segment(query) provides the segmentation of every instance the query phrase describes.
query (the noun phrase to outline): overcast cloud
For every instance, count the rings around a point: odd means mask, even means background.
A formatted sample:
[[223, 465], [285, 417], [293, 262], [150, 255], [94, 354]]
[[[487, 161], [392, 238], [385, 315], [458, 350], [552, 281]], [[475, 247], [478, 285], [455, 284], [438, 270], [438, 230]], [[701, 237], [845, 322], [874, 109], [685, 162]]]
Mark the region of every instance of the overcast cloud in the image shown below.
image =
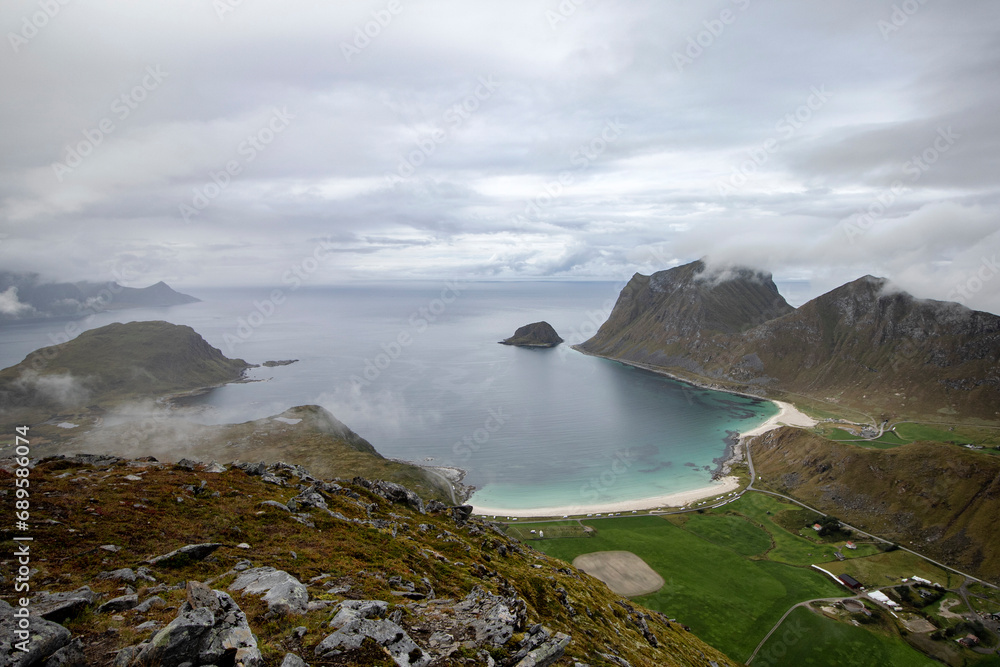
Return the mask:
[[809, 279], [812, 296], [865, 274], [883, 275], [919, 296], [960, 301], [1000, 313], [1000, 4], [992, 0], [838, 0], [722, 0], [718, 2], [569, 0], [314, 2], [5, 0], [0, 11], [0, 73], [5, 97], [0, 113], [0, 266], [62, 280], [120, 280], [131, 285], [280, 285], [284, 274], [313, 256], [322, 259], [307, 277], [314, 285], [377, 279], [614, 279], [662, 269], [703, 256], [771, 270], [779, 280]]

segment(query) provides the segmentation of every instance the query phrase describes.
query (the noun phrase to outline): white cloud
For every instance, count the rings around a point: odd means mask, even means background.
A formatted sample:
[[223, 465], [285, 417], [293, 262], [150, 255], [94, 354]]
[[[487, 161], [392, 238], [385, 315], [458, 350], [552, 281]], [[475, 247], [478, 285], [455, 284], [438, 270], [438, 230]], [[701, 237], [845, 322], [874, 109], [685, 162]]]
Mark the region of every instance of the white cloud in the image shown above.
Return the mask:
[[35, 309], [29, 304], [21, 303], [18, 298], [17, 291], [17, 287], [12, 286], [0, 293], [0, 314], [6, 315], [16, 318], [33, 313]]

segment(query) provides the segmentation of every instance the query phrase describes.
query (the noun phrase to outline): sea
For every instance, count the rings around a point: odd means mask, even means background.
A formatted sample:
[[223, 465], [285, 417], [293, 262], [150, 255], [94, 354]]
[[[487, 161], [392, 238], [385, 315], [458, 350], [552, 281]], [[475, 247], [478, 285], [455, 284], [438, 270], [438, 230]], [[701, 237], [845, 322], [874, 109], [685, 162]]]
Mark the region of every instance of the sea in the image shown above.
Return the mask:
[[[473, 505], [521, 510], [543, 507], [586, 506], [637, 500], [708, 487], [732, 433], [752, 429], [778, 412], [772, 403], [693, 387], [650, 372], [575, 351], [570, 346], [591, 337], [608, 316], [623, 284], [608, 282], [441, 282], [362, 283], [336, 287], [183, 289], [202, 301], [181, 306], [102, 312], [84, 321], [37, 322], [0, 326], [0, 366], [18, 364], [29, 352], [112, 322], [159, 320], [188, 325], [228, 356], [259, 364], [269, 360], [297, 360], [295, 364], [252, 369], [249, 382], [222, 386], [199, 398], [189, 419], [208, 424], [236, 423], [279, 414], [291, 406], [320, 404], [388, 457], [426, 465], [454, 467], [467, 471], [463, 483], [474, 486]], [[497, 344], [523, 324], [547, 320], [567, 342], [552, 349], [526, 349]]]

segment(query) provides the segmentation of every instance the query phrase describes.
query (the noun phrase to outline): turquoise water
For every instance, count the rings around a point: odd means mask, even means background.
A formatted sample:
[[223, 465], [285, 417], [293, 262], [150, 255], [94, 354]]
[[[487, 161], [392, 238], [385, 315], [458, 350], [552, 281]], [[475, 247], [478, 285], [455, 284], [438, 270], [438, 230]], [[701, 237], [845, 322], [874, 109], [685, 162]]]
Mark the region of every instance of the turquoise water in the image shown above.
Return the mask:
[[[575, 352], [568, 345], [588, 338], [606, 317], [622, 285], [607, 283], [474, 283], [462, 285], [406, 283], [337, 288], [282, 290], [280, 303], [267, 304], [273, 289], [186, 290], [205, 301], [166, 309], [132, 310], [95, 316], [87, 329], [115, 321], [161, 319], [191, 326], [226, 354], [256, 363], [271, 359], [300, 359], [295, 365], [253, 370], [254, 383], [223, 386], [200, 400], [197, 420], [206, 423], [234, 423], [276, 414], [294, 405], [320, 404], [373, 444], [384, 456], [467, 470], [466, 483], [478, 487], [473, 504], [514, 509], [590, 504], [632, 500], [708, 486], [728, 432], [750, 430], [777, 412], [773, 404], [691, 387], [651, 373]], [[65, 322], [0, 328], [0, 363], [8, 367], [65, 332]], [[533, 350], [497, 345], [520, 325], [545, 319], [568, 341], [556, 349]]]

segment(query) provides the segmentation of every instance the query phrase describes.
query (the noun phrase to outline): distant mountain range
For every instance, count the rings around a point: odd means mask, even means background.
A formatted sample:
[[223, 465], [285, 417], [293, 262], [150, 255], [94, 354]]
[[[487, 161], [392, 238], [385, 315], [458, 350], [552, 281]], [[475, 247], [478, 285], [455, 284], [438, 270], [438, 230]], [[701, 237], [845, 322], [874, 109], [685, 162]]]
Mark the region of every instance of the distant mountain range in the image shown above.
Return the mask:
[[591, 339], [578, 346], [583, 352], [658, 368], [685, 379], [762, 396], [791, 398], [807, 405], [836, 404], [874, 415], [928, 415], [997, 420], [1000, 406], [1000, 317], [952, 303], [919, 299], [896, 289], [885, 279], [866, 276], [816, 298], [797, 309], [788, 305], [767, 273], [744, 268], [710, 270], [702, 260], [647, 276], [636, 274], [624, 288], [608, 320]]
[[40, 319], [84, 317], [98, 312], [143, 307], [163, 307], [198, 302], [197, 298], [177, 292], [162, 281], [145, 288], [124, 287], [115, 282], [44, 283], [35, 273], [0, 272], [0, 323], [14, 321], [27, 321]]

